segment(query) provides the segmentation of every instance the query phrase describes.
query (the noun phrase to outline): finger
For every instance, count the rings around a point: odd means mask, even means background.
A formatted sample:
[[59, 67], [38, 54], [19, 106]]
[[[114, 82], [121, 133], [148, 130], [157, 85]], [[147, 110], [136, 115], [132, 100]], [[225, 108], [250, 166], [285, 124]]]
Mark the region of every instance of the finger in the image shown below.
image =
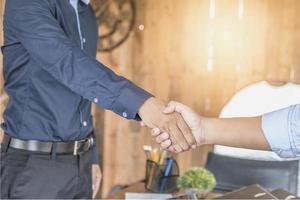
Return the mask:
[[102, 175], [100, 167], [98, 165], [94, 165], [93, 163], [92, 168], [92, 198], [95, 198], [97, 194], [100, 187], [101, 182], [102, 178]]
[[183, 151], [180, 147], [179, 151], [177, 147], [177, 151], [174, 145], [173, 147], [174, 149], [173, 153], [177, 154]]
[[175, 133], [177, 133], [175, 137], [176, 137], [177, 143], [181, 148], [183, 150], [177, 153], [179, 153], [183, 151], [185, 151], [189, 149], [189, 145], [186, 140], [184, 136], [184, 132], [182, 132], [180, 128], [177, 124], [176, 122], [176, 127], [178, 131]]
[[156, 142], [160, 144], [161, 143], [164, 141], [169, 139], [169, 134], [165, 132], [156, 137]]
[[166, 111], [163, 112], [167, 114], [174, 112], [177, 112], [181, 114], [183, 114], [187, 112], [193, 112], [189, 107], [181, 103], [174, 101], [173, 101], [169, 102], [169, 103], [165, 109]]
[[94, 183], [93, 186], [93, 193], [92, 197], [95, 198], [98, 192], [100, 185], [100, 183], [101, 179], [99, 178], [97, 178]]
[[169, 114], [175, 112], [175, 111], [178, 112], [180, 111], [181, 114], [181, 107], [184, 106], [184, 105], [175, 101], [170, 101], [167, 106], [164, 110], [163, 112], [167, 114]]
[[176, 151], [176, 152], [180, 153], [181, 152], [188, 149], [189, 147], [189, 146], [184, 137], [183, 134], [178, 127], [176, 123], [172, 123], [171, 125], [170, 123], [170, 136], [172, 143], [173, 145], [174, 143], [174, 147]]
[[166, 140], [161, 143], [161, 146], [164, 150], [169, 149], [169, 148], [171, 145], [172, 144], [170, 139]]
[[175, 152], [175, 150], [173, 146], [170, 146], [168, 149], [168, 151], [173, 152]]
[[152, 128], [151, 135], [154, 137], [158, 136], [161, 132], [159, 128], [154, 128], [153, 130]]
[[196, 149], [197, 145], [192, 145], [191, 147], [192, 149]]
[[99, 178], [97, 182], [96, 188], [95, 197], [97, 195], [101, 185], [102, 178], [102, 174], [100, 171], [100, 174], [98, 178]]
[[96, 195], [96, 190], [97, 186], [96, 179], [93, 180], [92, 191], [93, 191], [92, 198], [94, 199]]
[[140, 123], [141, 126], [146, 126], [146, 125], [142, 120]]
[[180, 153], [184, 151], [184, 149], [181, 149], [183, 148], [179, 145], [177, 144], [173, 146], [174, 148], [174, 153]]
[[178, 152], [182, 152], [183, 150], [180, 145], [179, 145], [175, 143], [176, 141], [174, 138], [174, 136], [170, 135], [171, 145], [172, 143], [172, 148], [174, 153]]
[[93, 197], [93, 200], [96, 196], [96, 183], [94, 183], [93, 186], [92, 190], [93, 189], [92, 199]]
[[170, 132], [170, 139], [172, 144], [173, 152], [180, 151], [181, 151], [181, 147], [178, 145], [177, 144], [177, 139], [175, 137], [176, 133], [174, 133], [174, 128], [169, 127], [168, 129], [170, 130], [169, 134]]
[[180, 114], [176, 113], [175, 115], [177, 119], [177, 125], [183, 134], [184, 137], [189, 146], [196, 145], [197, 143], [195, 138], [194, 135], [193, 135], [191, 130], [184, 120]]

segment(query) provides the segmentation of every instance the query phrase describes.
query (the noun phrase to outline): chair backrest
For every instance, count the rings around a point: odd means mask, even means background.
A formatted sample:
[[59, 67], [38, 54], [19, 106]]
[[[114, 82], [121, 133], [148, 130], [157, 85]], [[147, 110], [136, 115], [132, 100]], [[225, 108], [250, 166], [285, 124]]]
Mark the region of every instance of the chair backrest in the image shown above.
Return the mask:
[[[300, 84], [288, 83], [280, 87], [271, 85], [265, 81], [261, 81], [253, 84], [244, 88], [235, 94], [224, 107], [221, 112], [220, 115], [221, 118], [235, 117], [246, 117], [255, 116], [291, 105], [296, 104], [300, 102]], [[273, 161], [284, 160], [279, 157], [274, 153], [272, 152], [253, 150], [229, 147], [216, 145], [213, 151], [218, 154], [239, 158], [251, 159], [256, 160], [266, 160]], [[300, 182], [300, 172], [298, 175], [298, 182]], [[300, 195], [300, 183], [298, 190], [298, 195]]]
[[254, 184], [258, 184], [270, 191], [275, 189], [282, 188], [294, 194], [298, 193], [297, 192], [297, 186], [298, 182], [297, 178], [298, 170], [299, 160], [280, 161], [273, 161], [251, 160], [220, 155], [210, 152], [208, 158], [206, 165], [207, 169], [214, 173], [217, 181], [217, 185], [214, 191], [221, 192], [227, 192], [235, 190], [240, 188], [244, 186], [248, 186]]

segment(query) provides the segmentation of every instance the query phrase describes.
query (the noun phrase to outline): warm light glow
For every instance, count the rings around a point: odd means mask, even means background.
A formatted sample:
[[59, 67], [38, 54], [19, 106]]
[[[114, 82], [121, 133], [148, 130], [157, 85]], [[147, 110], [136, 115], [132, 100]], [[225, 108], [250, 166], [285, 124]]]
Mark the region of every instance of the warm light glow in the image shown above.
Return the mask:
[[[251, 1], [239, 0], [228, 1], [228, 4], [223, 1], [213, 0], [209, 0], [205, 3], [199, 3], [202, 1], [192, 1], [198, 6], [193, 6], [193, 3], [189, 3], [187, 15], [182, 14], [183, 20], [181, 21], [183, 28], [181, 33], [176, 35], [176, 42], [178, 40], [183, 47], [179, 50], [184, 59], [184, 63], [188, 66], [189, 70], [194, 70], [198, 72], [203, 72], [203, 69], [207, 74], [214, 75], [222, 70], [222, 76], [231, 76], [230, 73], [234, 73], [239, 76], [242, 71], [247, 73], [253, 68], [258, 68], [259, 77], [262, 79], [268, 79], [267, 75], [270, 69], [267, 65], [274, 65], [281, 60], [284, 62], [294, 59], [294, 54], [284, 54], [284, 52], [289, 52], [289, 45], [293, 49], [292, 39], [296, 37], [296, 34], [282, 34], [285, 39], [279, 41], [283, 42], [282, 50], [275, 49], [273, 54], [272, 46], [275, 39], [270, 39], [271, 36], [268, 30], [278, 30], [273, 34], [276, 40], [281, 37], [281, 30], [284, 31], [286, 27], [280, 23], [275, 27], [276, 21], [270, 20], [274, 15], [270, 12], [265, 12], [264, 9], [272, 9], [263, 6], [267, 3], [258, 3], [257, 1], [253, 7]], [[282, 79], [286, 80], [290, 78], [291, 81], [297, 79], [297, 70], [290, 72], [290, 66], [282, 73], [274, 73], [274, 79]], [[279, 55], [273, 58], [277, 61], [272, 61], [272, 55]], [[287, 22], [289, 25], [295, 22]], [[242, 80], [239, 84], [245, 84]], [[291, 30], [293, 33], [297, 30]], [[283, 65], [280, 62], [278, 66]]]
[[138, 27], [139, 30], [142, 31], [143, 31], [145, 27], [144, 26], [143, 24], [140, 24]]
[[205, 111], [209, 111], [211, 107], [210, 103], [211, 104], [210, 98], [208, 97], [205, 98], [205, 103], [204, 107]]
[[208, 59], [207, 68], [208, 72], [212, 72], [213, 70], [213, 59]]
[[208, 49], [208, 58], [211, 59], [213, 58], [213, 53], [214, 55], [213, 49], [214, 51], [213, 46], [214, 45], [210, 45]]
[[210, 19], [214, 19], [215, 17], [215, 0], [210, 0]]
[[237, 34], [238, 34], [237, 30], [237, 26], [235, 26], [235, 24], [228, 22], [225, 21], [224, 23], [220, 25], [218, 34], [218, 38], [217, 38], [220, 43], [220, 45], [226, 47], [228, 45], [232, 46], [233, 48], [232, 44], [236, 44], [237, 42]]
[[212, 72], [213, 70], [213, 64], [214, 50], [213, 45], [209, 45], [208, 50], [208, 59], [207, 68], [208, 72]]
[[240, 64], [236, 64], [235, 68], [237, 72], [239, 72], [241, 68]]
[[238, 18], [240, 21], [243, 20], [244, 16], [244, 0], [239, 0], [238, 5]]

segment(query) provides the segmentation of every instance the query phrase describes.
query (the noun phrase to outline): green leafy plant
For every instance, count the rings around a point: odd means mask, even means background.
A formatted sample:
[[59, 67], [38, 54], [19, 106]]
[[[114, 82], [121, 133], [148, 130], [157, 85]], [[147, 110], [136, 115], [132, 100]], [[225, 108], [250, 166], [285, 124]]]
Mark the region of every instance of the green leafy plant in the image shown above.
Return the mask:
[[208, 192], [212, 190], [215, 186], [216, 184], [216, 180], [213, 174], [209, 171], [203, 168], [198, 167], [194, 167], [184, 173], [184, 175], [179, 178], [178, 181], [178, 187], [184, 189], [193, 188], [197, 189], [202, 192]]

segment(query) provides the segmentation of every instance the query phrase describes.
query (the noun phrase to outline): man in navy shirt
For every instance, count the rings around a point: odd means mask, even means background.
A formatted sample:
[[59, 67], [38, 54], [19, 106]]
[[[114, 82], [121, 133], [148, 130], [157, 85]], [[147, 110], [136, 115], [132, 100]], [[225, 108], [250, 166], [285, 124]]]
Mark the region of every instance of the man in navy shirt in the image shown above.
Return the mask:
[[[10, 98], [4, 114], [4, 121], [2, 125], [5, 135], [1, 147], [1, 198], [92, 198], [91, 165], [97, 166], [97, 160], [91, 112], [91, 101], [103, 108], [110, 110], [127, 119], [142, 120], [150, 128], [158, 128], [170, 133], [170, 138], [173, 142], [172, 151], [180, 152], [186, 150], [196, 142], [184, 120], [179, 113], [167, 115], [162, 113], [164, 105], [161, 101], [123, 77], [117, 75], [111, 70], [96, 60], [97, 28], [95, 16], [88, 0], [10, 0], [6, 2], [4, 18], [4, 44], [3, 48], [5, 89]], [[94, 187], [93, 196], [97, 193], [98, 187]], [[95, 185], [99, 185], [99, 179]]]

